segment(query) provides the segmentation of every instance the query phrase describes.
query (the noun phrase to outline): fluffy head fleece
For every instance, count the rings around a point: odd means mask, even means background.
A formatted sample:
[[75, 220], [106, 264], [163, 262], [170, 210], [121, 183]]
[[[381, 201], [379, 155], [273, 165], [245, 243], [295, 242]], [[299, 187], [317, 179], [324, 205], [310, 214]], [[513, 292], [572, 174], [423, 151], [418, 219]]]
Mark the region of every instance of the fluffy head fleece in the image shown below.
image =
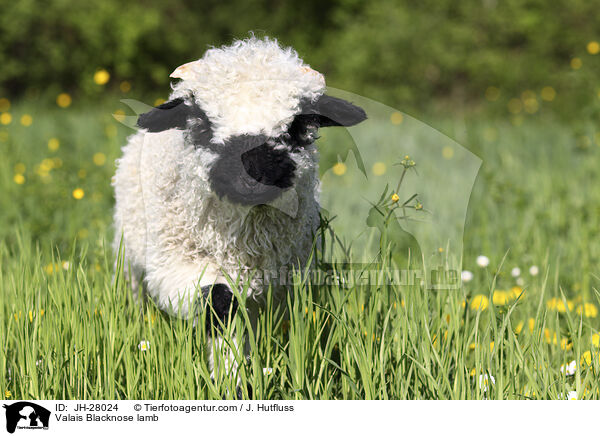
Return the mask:
[[175, 85], [168, 102], [139, 117], [140, 131], [130, 137], [117, 164], [114, 184], [116, 196], [115, 219], [115, 252], [122, 244], [125, 266], [135, 292], [140, 284], [163, 310], [185, 317], [192, 316], [195, 297], [211, 295], [216, 314], [224, 314], [233, 304], [227, 280], [251, 280], [247, 295], [255, 300], [269, 284], [261, 280], [267, 275], [280, 274], [281, 267], [306, 265], [319, 219], [318, 153], [314, 143], [318, 127], [353, 125], [367, 118], [363, 110], [345, 101], [324, 95], [325, 83], [323, 76], [306, 65], [292, 48], [281, 48], [276, 41], [251, 37], [221, 48], [212, 48], [199, 60], [180, 66], [170, 76], [182, 80]]

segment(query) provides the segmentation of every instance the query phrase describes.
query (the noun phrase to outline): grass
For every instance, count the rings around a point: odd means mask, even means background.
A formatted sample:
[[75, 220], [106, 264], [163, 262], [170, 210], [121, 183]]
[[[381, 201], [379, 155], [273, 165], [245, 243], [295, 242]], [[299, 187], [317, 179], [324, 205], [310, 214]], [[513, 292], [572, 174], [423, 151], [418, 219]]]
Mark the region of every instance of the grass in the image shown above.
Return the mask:
[[[600, 150], [594, 145], [586, 147], [581, 135], [594, 133], [530, 116], [522, 125], [475, 118], [462, 125], [455, 120], [442, 120], [435, 126], [466, 146], [484, 160], [470, 200], [464, 239], [463, 268], [474, 272], [474, 279], [455, 291], [426, 291], [417, 284], [409, 286], [392, 285], [343, 287], [335, 283], [313, 285], [299, 274], [282, 308], [267, 298], [267, 308], [260, 314], [254, 334], [246, 316], [237, 317], [224, 335], [230, 341], [234, 332], [248, 335], [249, 360], [237, 354], [243, 395], [267, 399], [559, 399], [576, 390], [578, 398], [599, 399], [598, 316], [592, 311], [577, 313], [585, 302], [598, 307], [598, 270], [600, 247], [596, 242], [600, 225], [600, 182], [596, 164]], [[116, 107], [52, 109], [21, 103], [11, 108], [12, 124], [0, 127], [0, 327], [0, 386], [5, 397], [45, 399], [207, 399], [234, 398], [237, 378], [221, 368], [213, 381], [204, 356], [205, 332], [184, 321], [168, 317], [149, 304], [142, 310], [133, 303], [119, 270], [113, 279], [113, 257], [110, 249], [112, 194], [110, 183], [115, 161], [129, 131], [109, 115]], [[393, 269], [410, 267], [416, 263], [387, 253], [370, 266], [377, 281]], [[336, 161], [336, 149], [323, 145], [323, 163]], [[560, 371], [561, 364], [577, 361], [577, 371], [570, 377]], [[476, 266], [475, 257], [484, 254], [492, 261], [486, 269]], [[34, 118], [30, 127], [18, 123], [25, 112]], [[513, 267], [520, 267], [522, 284], [510, 273]], [[363, 272], [359, 267], [346, 273], [357, 280]], [[527, 272], [532, 264], [540, 269], [535, 277]], [[73, 198], [75, 189], [82, 189], [83, 198]], [[139, 349], [143, 340], [150, 344], [146, 351]]]

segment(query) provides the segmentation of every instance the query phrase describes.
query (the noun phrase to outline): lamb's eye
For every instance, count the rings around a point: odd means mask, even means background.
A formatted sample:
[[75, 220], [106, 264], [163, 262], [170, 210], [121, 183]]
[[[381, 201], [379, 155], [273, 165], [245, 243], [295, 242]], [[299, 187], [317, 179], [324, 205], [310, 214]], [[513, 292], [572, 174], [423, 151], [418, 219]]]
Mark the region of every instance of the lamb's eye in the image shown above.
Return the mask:
[[302, 114], [295, 117], [288, 130], [290, 138], [291, 145], [295, 147], [302, 147], [313, 143], [318, 137], [318, 129], [319, 127], [317, 115], [308, 115]]

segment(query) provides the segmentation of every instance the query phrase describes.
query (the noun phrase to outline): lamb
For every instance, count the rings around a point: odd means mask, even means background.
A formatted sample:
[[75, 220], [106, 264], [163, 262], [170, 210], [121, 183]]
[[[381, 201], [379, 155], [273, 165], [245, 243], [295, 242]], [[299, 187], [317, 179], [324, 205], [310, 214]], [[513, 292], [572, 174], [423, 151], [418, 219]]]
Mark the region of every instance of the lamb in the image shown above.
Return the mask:
[[124, 262], [134, 294], [139, 297], [140, 288], [166, 313], [189, 319], [196, 316], [200, 301], [212, 302], [211, 316], [206, 316], [207, 328], [234, 315], [237, 305], [229, 281], [249, 282], [247, 298], [258, 302], [269, 284], [261, 273], [306, 265], [319, 221], [318, 152], [314, 144], [318, 128], [330, 126], [352, 126], [366, 119], [365, 111], [349, 102], [325, 95], [325, 77], [304, 63], [293, 49], [281, 47], [276, 40], [251, 37], [228, 46], [208, 49], [201, 59], [178, 67], [170, 76], [181, 81], [174, 85], [169, 101], [140, 116], [138, 122], [139, 131], [128, 139], [113, 180], [116, 199], [114, 217], [115, 233], [114, 248], [116, 253], [122, 246]]

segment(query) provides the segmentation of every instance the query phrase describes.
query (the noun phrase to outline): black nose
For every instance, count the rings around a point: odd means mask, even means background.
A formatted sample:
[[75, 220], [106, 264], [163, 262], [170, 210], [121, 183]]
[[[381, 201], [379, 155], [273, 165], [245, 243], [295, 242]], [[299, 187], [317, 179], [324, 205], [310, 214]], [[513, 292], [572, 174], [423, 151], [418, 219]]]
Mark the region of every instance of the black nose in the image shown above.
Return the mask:
[[289, 153], [285, 150], [275, 150], [270, 145], [265, 143], [242, 154], [241, 157], [242, 163], [247, 174], [260, 183], [265, 185], [277, 187], [283, 189], [291, 187], [294, 174], [296, 167], [294, 161], [290, 158]]
[[229, 143], [220, 151], [220, 156], [214, 164], [209, 174], [212, 188], [220, 197], [226, 196], [232, 202], [245, 205], [258, 205], [268, 203], [276, 198], [287, 189], [292, 186], [296, 167], [287, 150], [276, 150], [266, 142], [266, 137], [258, 137], [239, 137]]

